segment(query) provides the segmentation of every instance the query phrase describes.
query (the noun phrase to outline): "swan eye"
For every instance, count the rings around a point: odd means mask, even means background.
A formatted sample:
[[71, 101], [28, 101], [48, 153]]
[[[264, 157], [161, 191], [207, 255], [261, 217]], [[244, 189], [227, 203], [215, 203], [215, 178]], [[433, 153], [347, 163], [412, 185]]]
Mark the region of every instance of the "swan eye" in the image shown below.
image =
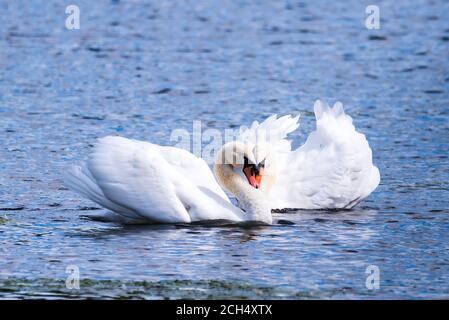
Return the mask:
[[265, 166], [265, 162], [266, 158], [260, 162], [259, 165], [260, 168], [264, 168]]

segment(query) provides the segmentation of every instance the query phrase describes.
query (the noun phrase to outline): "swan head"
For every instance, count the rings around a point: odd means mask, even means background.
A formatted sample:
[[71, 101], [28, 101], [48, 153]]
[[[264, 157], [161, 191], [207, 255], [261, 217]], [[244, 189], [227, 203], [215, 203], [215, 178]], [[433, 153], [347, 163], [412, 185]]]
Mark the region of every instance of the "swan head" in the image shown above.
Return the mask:
[[214, 166], [214, 173], [219, 183], [222, 187], [235, 195], [239, 201], [239, 205], [245, 213], [245, 221], [259, 221], [270, 224], [272, 223], [271, 209], [268, 194], [276, 178], [276, 169], [274, 156], [269, 144], [264, 144], [248, 145], [238, 141], [225, 144], [220, 150], [217, 155]]
[[267, 195], [276, 179], [276, 161], [270, 144], [264, 142], [254, 145], [248, 145], [238, 141], [234, 141], [226, 144], [218, 152], [214, 167], [214, 171], [219, 183], [225, 188], [236, 195], [237, 191], [236, 186], [242, 187], [247, 190], [257, 190]]

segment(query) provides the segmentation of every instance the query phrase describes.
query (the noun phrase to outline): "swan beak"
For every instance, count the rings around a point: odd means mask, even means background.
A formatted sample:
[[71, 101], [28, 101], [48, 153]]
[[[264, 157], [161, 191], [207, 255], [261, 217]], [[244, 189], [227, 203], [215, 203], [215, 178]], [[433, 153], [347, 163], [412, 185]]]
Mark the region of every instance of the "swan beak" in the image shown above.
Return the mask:
[[264, 169], [265, 168], [254, 165], [251, 164], [244, 167], [243, 171], [248, 181], [251, 186], [257, 189], [259, 189], [261, 185], [262, 176], [263, 176]]

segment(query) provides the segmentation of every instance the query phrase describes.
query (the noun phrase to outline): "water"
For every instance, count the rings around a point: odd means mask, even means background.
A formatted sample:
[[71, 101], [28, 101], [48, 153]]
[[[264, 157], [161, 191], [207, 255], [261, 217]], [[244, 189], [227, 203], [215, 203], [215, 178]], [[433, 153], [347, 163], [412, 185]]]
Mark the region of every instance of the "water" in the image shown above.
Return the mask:
[[[368, 30], [364, 27], [365, 5], [359, 1], [332, 3], [323, 1], [255, 3], [247, 1], [192, 1], [141, 4], [137, 1], [76, 1], [81, 10], [81, 30], [65, 30], [65, 6], [55, 1], [1, 1], [0, 62], [0, 297], [207, 298], [449, 298], [449, 159], [449, 58], [449, 36], [448, 3], [444, 1], [380, 2], [381, 30]], [[314, 125], [312, 106], [316, 98], [343, 102], [359, 130], [367, 135], [383, 179], [378, 189], [355, 210], [342, 212], [304, 211], [275, 215], [275, 226], [251, 227], [196, 225], [131, 227], [91, 221], [82, 217], [103, 210], [64, 188], [60, 177], [69, 164], [83, 160], [96, 137], [115, 134], [168, 145], [172, 128], [192, 129], [192, 120], [201, 120], [204, 128], [226, 129], [260, 120], [272, 113], [302, 113], [300, 130], [292, 136], [295, 148], [301, 144]], [[81, 278], [80, 290], [65, 289], [66, 266], [78, 265]], [[365, 269], [372, 264], [380, 269], [380, 290], [367, 290]]]

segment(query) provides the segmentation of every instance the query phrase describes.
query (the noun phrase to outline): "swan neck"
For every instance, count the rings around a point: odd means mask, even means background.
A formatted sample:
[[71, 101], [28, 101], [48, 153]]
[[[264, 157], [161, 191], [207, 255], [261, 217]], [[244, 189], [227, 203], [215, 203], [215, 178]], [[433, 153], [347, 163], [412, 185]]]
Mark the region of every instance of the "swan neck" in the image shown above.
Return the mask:
[[236, 192], [235, 195], [239, 201], [239, 205], [244, 211], [244, 215], [243, 220], [248, 221], [258, 221], [270, 224], [272, 223], [272, 219], [271, 210], [269, 203], [260, 190], [254, 189], [248, 185], [248, 187], [246, 184], [238, 188], [240, 192]]
[[239, 207], [245, 211], [238, 209], [238, 214], [242, 221], [252, 221], [263, 222], [269, 224], [273, 223], [272, 222], [271, 208], [266, 195], [259, 189], [255, 189], [251, 186], [241, 177], [234, 172], [229, 165], [223, 164], [215, 164], [214, 171], [218, 181], [222, 186], [235, 195], [239, 202]]

